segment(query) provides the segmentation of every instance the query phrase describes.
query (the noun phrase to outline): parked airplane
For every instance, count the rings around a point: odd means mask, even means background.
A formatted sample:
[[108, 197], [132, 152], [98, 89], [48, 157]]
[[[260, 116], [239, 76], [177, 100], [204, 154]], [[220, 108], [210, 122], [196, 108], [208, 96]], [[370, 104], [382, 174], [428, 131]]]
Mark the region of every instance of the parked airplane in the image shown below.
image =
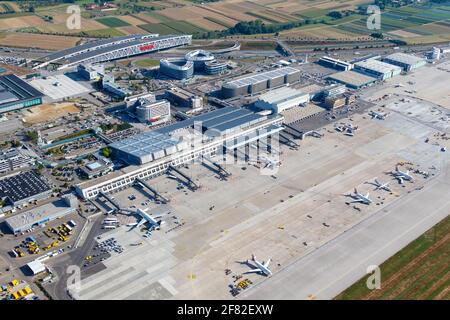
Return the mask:
[[265, 165], [264, 168], [269, 168], [269, 167], [273, 169], [277, 167], [281, 166], [281, 162], [277, 160], [273, 160], [269, 158], [264, 157], [260, 157], [261, 160], [264, 161]]
[[345, 135], [353, 137], [354, 135], [354, 130], [349, 128], [348, 127], [345, 131], [344, 135]]
[[366, 182], [373, 185], [376, 187], [374, 190], [384, 190], [390, 192], [391, 192], [391, 189], [387, 186], [389, 186], [389, 182], [383, 184], [383, 183], [378, 181], [375, 177], [373, 182]]
[[361, 203], [369, 205], [372, 201], [369, 197], [369, 193], [368, 193], [365, 195], [359, 193], [355, 187], [354, 192], [354, 194], [350, 194], [346, 195], [348, 196], [354, 199], [354, 200], [349, 203]]
[[149, 231], [155, 229], [159, 229], [160, 225], [164, 222], [155, 220], [160, 217], [162, 216], [157, 217], [153, 217], [151, 216], [146, 212], [145, 211], [138, 208], [136, 211], [131, 211], [141, 216], [141, 220], [139, 221], [140, 222], [127, 224], [127, 226], [131, 227], [130, 231], [135, 228], [138, 228], [144, 224], [147, 223], [149, 224]]
[[383, 113], [374, 111], [370, 111], [369, 114], [372, 118], [373, 119], [385, 120], [385, 119], [388, 115], [387, 113]]
[[397, 165], [395, 171], [391, 171], [391, 174], [398, 180], [400, 184], [403, 184], [404, 180], [408, 181], [412, 181], [415, 179], [409, 174], [409, 170], [405, 171], [407, 172], [400, 171]]
[[[253, 254], [252, 257], [252, 262], [258, 267], [256, 268], [255, 268], [244, 273], [259, 273], [266, 276], [271, 276], [272, 274], [271, 270], [268, 267], [270, 263], [271, 259], [268, 259], [266, 263], [257, 261], [255, 256]], [[248, 261], [247, 259], [247, 263], [250, 264]]]

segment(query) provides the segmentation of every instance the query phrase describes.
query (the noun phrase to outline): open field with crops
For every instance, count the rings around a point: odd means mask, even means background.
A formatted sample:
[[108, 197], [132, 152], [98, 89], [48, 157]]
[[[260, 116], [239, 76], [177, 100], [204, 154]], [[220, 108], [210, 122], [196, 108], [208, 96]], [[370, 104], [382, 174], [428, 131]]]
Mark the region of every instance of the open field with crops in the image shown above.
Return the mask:
[[381, 288], [378, 290], [369, 290], [366, 285], [368, 276], [362, 279], [339, 295], [336, 299], [365, 299], [369, 300], [388, 299], [429, 299], [446, 300], [450, 299], [450, 266], [448, 262], [450, 258], [450, 217], [447, 218], [418, 238], [381, 265]]
[[118, 18], [114, 17], [106, 17], [108, 18], [102, 18], [96, 20], [110, 28], [123, 27], [131, 25], [127, 22]]
[[[367, 41], [373, 39], [369, 36], [375, 32], [381, 32], [388, 38], [402, 40], [410, 44], [442, 42], [450, 41], [450, 6], [442, 4], [429, 6], [418, 4], [396, 8], [388, 7], [382, 13], [380, 30], [368, 30], [367, 25], [367, 16], [360, 14], [349, 14], [337, 20], [327, 15], [331, 11], [353, 10], [362, 4], [369, 4], [368, 0], [313, 1], [303, 0], [263, 0], [257, 1], [235, 0], [226, 0], [209, 3], [205, 3], [183, 0], [161, 1], [138, 1], [137, 5], [148, 9], [138, 12], [130, 11], [129, 2], [118, 0], [119, 9], [105, 12], [82, 11], [81, 29], [67, 29], [66, 22], [69, 16], [66, 12], [67, 5], [62, 4], [48, 7], [37, 7], [35, 13], [23, 13], [18, 6], [0, 1], [0, 10], [13, 10], [17, 13], [0, 15], [0, 32], [41, 33], [52, 35], [70, 34], [94, 37], [109, 37], [148, 32], [164, 35], [171, 34], [197, 34], [230, 28], [242, 21], [253, 21], [259, 19], [268, 24], [296, 22], [303, 22], [303, 26], [279, 32], [281, 36], [291, 40]], [[248, 35], [239, 38], [259, 39], [262, 35]], [[47, 41], [42, 46], [38, 43], [38, 47], [49, 48]]]
[[80, 38], [76, 37], [68, 37], [49, 35], [32, 34], [22, 33], [8, 33], [0, 40], [3, 46], [19, 47], [30, 48], [38, 48], [52, 50], [59, 50], [67, 48], [76, 46]]

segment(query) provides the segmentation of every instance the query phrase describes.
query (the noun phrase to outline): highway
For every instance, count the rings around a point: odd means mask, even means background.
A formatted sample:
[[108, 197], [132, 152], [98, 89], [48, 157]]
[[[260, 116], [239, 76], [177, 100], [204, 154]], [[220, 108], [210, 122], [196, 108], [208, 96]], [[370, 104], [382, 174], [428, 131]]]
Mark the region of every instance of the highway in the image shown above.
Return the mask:
[[447, 160], [446, 168], [443, 173], [432, 181], [421, 191], [397, 200], [383, 210], [376, 213], [324, 245], [286, 267], [271, 277], [241, 293], [238, 299], [332, 299], [366, 274], [367, 267], [371, 265], [379, 265], [447, 216], [450, 211], [450, 199], [448, 195], [450, 191], [450, 165]]

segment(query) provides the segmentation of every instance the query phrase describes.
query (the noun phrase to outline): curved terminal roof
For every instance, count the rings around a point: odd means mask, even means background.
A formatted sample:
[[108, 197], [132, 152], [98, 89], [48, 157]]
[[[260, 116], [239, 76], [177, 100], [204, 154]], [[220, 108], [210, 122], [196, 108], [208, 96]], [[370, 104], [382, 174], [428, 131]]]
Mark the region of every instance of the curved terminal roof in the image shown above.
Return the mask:
[[215, 58], [213, 54], [207, 51], [203, 50], [196, 50], [188, 52], [185, 56], [185, 59], [188, 61], [201, 62], [213, 61]]
[[160, 64], [172, 69], [179, 70], [181, 71], [188, 70], [193, 67], [193, 63], [192, 61], [188, 61], [183, 58], [167, 58], [169, 59], [164, 59], [160, 60]]

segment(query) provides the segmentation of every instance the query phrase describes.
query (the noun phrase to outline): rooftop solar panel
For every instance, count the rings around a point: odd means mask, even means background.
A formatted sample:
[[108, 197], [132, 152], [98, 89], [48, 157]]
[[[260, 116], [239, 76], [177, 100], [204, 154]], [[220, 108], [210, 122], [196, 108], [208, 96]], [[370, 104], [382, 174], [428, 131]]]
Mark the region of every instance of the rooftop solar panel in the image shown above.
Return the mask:
[[266, 117], [256, 114], [252, 113], [243, 117], [235, 119], [231, 121], [225, 123], [219, 124], [216, 126], [211, 127], [210, 129], [214, 129], [219, 131], [222, 132], [227, 130], [245, 126], [249, 126], [255, 123], [263, 120], [267, 118]]

